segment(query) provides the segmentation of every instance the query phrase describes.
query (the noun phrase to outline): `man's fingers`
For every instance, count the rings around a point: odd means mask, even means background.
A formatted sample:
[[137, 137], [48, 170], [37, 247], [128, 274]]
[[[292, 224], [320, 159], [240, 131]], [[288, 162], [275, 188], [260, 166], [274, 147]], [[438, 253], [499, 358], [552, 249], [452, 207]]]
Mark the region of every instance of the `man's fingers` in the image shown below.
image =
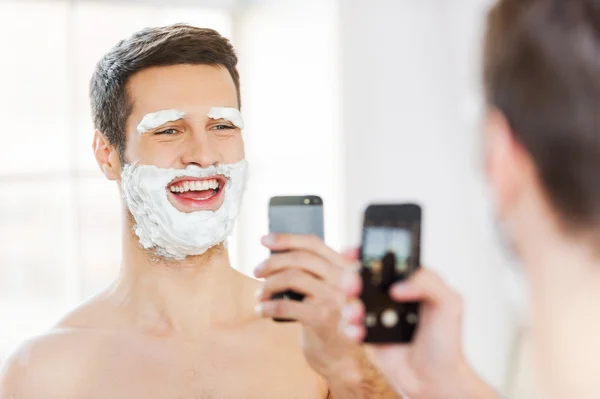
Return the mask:
[[366, 335], [366, 328], [363, 326], [354, 324], [344, 325], [343, 332], [344, 336], [349, 340], [356, 343], [360, 343], [365, 339]]
[[359, 260], [359, 255], [360, 249], [358, 248], [351, 248], [343, 251], [343, 256], [350, 261], [351, 261], [355, 262]]
[[340, 305], [344, 299], [339, 292], [321, 280], [309, 274], [299, 270], [286, 270], [271, 276], [264, 281], [262, 287], [258, 290], [257, 295], [258, 301], [269, 300], [274, 294], [290, 290], [306, 295], [307, 297], [318, 298], [318, 302], [326, 301], [330, 301]]
[[343, 306], [342, 310], [342, 316], [340, 322], [340, 329], [347, 338], [354, 342], [362, 342], [366, 335], [366, 330], [363, 324], [363, 320], [365, 316], [365, 309], [363, 304], [360, 300], [356, 299]]
[[429, 298], [430, 295], [420, 286], [410, 282], [401, 282], [392, 286], [390, 290], [390, 295], [395, 301], [400, 302], [408, 302], [421, 301], [425, 300], [433, 302], [433, 298]]
[[421, 268], [412, 276], [407, 280], [393, 285], [390, 290], [390, 294], [393, 299], [399, 302], [403, 302], [420, 301], [432, 303], [439, 306], [462, 308], [462, 300], [460, 295], [454, 291], [435, 273], [425, 268]]
[[342, 255], [328, 247], [319, 237], [312, 235], [302, 235], [278, 233], [276, 234], [270, 234], [262, 239], [262, 243], [268, 248], [273, 251], [303, 250], [312, 252], [317, 255], [322, 257], [334, 265], [341, 267], [352, 266], [352, 263], [347, 260]]
[[362, 280], [359, 274], [352, 270], [344, 270], [341, 276], [339, 283], [339, 287], [341, 291], [345, 294], [347, 298], [357, 298], [360, 294], [362, 290]]
[[343, 307], [342, 312], [342, 319], [344, 323], [348, 324], [361, 325], [363, 320], [365, 316], [365, 308], [363, 304], [360, 300], [356, 299], [348, 303]]
[[287, 269], [291, 269], [302, 270], [330, 283], [337, 283], [341, 277], [342, 270], [333, 266], [321, 257], [310, 252], [296, 250], [292, 251], [274, 254], [268, 259], [254, 270], [254, 275], [258, 278], [266, 278]]

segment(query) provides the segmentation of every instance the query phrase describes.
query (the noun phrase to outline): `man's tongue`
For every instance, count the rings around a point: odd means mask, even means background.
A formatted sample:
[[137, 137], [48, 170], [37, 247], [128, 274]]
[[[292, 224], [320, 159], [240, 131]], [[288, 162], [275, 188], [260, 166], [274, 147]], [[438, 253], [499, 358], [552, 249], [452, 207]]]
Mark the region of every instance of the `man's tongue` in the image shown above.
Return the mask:
[[189, 191], [182, 193], [178, 193], [177, 195], [184, 198], [188, 199], [197, 200], [204, 200], [208, 199], [214, 195], [215, 195], [215, 191], [211, 189], [207, 190], [195, 191]]

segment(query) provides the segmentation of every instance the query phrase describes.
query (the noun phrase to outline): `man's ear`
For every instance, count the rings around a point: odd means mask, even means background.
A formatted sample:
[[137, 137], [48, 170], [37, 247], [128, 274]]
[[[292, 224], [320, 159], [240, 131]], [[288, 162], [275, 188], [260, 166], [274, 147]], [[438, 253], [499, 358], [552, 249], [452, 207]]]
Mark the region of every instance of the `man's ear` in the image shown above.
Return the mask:
[[96, 129], [94, 135], [93, 148], [95, 157], [98, 164], [105, 176], [110, 180], [116, 181], [120, 179], [121, 173], [121, 164], [118, 150], [108, 142], [105, 135], [100, 131]]
[[506, 216], [509, 211], [515, 204], [523, 192], [535, 177], [535, 169], [529, 154], [513, 133], [512, 129], [503, 113], [496, 109], [492, 109], [487, 112], [485, 123], [485, 156], [486, 174], [492, 190], [497, 212], [500, 217]]

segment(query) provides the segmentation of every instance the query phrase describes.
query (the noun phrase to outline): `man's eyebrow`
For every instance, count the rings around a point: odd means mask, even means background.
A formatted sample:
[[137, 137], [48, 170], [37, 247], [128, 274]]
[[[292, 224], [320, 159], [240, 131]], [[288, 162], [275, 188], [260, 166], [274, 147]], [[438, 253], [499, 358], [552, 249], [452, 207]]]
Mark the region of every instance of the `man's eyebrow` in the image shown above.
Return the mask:
[[137, 130], [139, 134], [143, 134], [151, 130], [158, 128], [166, 123], [176, 121], [182, 119], [186, 116], [186, 113], [182, 111], [174, 109], [167, 110], [160, 110], [155, 112], [149, 113], [145, 115], [137, 126]]
[[207, 115], [209, 118], [218, 120], [223, 119], [227, 120], [234, 124], [237, 128], [244, 129], [244, 123], [243, 118], [240, 111], [236, 108], [226, 107], [212, 107]]

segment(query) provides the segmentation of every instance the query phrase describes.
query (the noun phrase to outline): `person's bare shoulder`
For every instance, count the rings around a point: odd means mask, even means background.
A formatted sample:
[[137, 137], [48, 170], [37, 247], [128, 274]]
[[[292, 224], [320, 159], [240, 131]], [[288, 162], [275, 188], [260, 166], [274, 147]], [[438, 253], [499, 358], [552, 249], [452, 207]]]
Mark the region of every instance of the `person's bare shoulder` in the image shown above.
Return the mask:
[[96, 329], [98, 320], [104, 312], [103, 298], [97, 297], [79, 306], [68, 314], [51, 330], [47, 333], [27, 340], [10, 356], [3, 366], [0, 372], [0, 399], [47, 399], [58, 398], [65, 399], [79, 397], [82, 390], [81, 384], [85, 382], [85, 371], [92, 366], [89, 360], [94, 358], [94, 351], [101, 347], [104, 340], [102, 330]]
[[86, 352], [89, 342], [80, 332], [66, 329], [55, 329], [47, 334], [27, 340], [8, 359], [0, 372], [0, 399], [38, 399], [62, 398], [67, 399], [77, 397], [77, 392], [81, 392], [79, 384], [84, 381]]
[[117, 329], [123, 325], [122, 313], [115, 304], [112, 298], [109, 290], [98, 294], [80, 305], [65, 315], [57, 324], [57, 328], [64, 329], [70, 329], [85, 330], [89, 329], [104, 330]]

